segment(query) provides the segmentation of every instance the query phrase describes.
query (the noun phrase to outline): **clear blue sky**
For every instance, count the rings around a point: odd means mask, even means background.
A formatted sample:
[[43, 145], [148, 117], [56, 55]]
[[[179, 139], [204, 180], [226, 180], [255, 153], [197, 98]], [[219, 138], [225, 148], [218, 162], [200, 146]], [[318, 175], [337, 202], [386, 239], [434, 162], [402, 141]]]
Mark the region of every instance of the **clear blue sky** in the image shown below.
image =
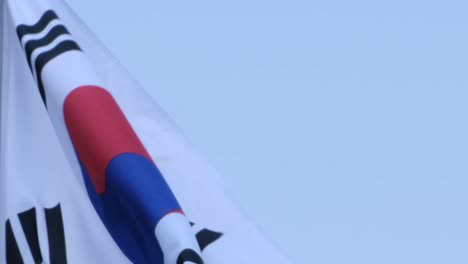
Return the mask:
[[167, 1], [67, 0], [71, 5], [136, 78], [160, 103], [197, 147], [225, 177], [228, 189], [250, 217], [297, 263], [342, 264], [411, 264], [468, 263], [468, 1], [422, 1], [400, 0], [385, 1], [341, 0], [320, 1], [306, 0]]

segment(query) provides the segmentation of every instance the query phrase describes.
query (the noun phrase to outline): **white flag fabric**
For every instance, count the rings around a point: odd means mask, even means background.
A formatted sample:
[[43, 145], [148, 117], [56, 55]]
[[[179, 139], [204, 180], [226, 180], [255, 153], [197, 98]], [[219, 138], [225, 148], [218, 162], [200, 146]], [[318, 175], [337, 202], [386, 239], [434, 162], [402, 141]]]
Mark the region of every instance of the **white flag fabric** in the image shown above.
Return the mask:
[[62, 0], [4, 0], [2, 7], [1, 75], [0, 98], [0, 216], [3, 221], [0, 225], [0, 263], [146, 263], [271, 263], [289, 263], [287, 259], [272, 246], [242, 214], [223, 192], [218, 174], [184, 140], [178, 131], [161, 109], [127, 73]]

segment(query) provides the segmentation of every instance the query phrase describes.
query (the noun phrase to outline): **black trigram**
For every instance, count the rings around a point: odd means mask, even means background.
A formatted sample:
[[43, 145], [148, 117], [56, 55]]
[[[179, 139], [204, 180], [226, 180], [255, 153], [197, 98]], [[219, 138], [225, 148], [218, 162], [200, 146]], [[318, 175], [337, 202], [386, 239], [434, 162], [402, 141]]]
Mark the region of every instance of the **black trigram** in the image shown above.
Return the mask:
[[193, 250], [191, 249], [185, 249], [178, 256], [176, 264], [184, 264], [187, 262], [189, 262], [197, 264], [204, 264], [204, 262], [200, 255]]
[[[198, 243], [201, 250], [202, 251], [209, 245], [213, 243], [219, 239], [223, 234], [221, 233], [210, 230], [204, 228], [196, 233], [196, 238]], [[185, 249], [178, 256], [176, 264], [183, 264], [187, 262], [198, 264], [204, 264], [204, 261], [198, 253], [191, 249]], [[190, 221], [192, 228], [196, 225]]]
[[[33, 75], [36, 79], [41, 96], [45, 105], [46, 105], [46, 99], [44, 87], [42, 80], [41, 74], [46, 64], [58, 56], [68, 51], [81, 51], [81, 49], [77, 43], [71, 39], [71, 35], [65, 26], [59, 22], [59, 18], [55, 12], [51, 10], [47, 10], [35, 25], [27, 25], [21, 24], [16, 29], [19, 40], [24, 49], [29, 66]], [[69, 38], [65, 38], [49, 49], [42, 51], [39, 55], [33, 54], [34, 51], [40, 48], [49, 46], [61, 36], [69, 36]]]
[[[215, 242], [223, 236], [223, 235], [224, 234], [204, 228], [203, 229], [197, 232], [196, 235], [196, 239], [198, 243], [201, 250], [202, 251], [208, 246]], [[190, 222], [190, 226], [194, 227], [195, 225], [194, 223]]]
[[[63, 222], [60, 204], [55, 207], [48, 209], [44, 209], [49, 251], [49, 258], [43, 259], [47, 256], [42, 255], [40, 246], [36, 211], [35, 207], [29, 210], [18, 214], [18, 218], [29, 248], [29, 251], [35, 264], [45, 263], [56, 264], [67, 264], [65, 239]], [[6, 223], [6, 258], [7, 264], [21, 264], [25, 263], [25, 259], [20, 250], [17, 238], [20, 234], [15, 234], [12, 227], [11, 217]], [[17, 232], [21, 228], [16, 228]]]

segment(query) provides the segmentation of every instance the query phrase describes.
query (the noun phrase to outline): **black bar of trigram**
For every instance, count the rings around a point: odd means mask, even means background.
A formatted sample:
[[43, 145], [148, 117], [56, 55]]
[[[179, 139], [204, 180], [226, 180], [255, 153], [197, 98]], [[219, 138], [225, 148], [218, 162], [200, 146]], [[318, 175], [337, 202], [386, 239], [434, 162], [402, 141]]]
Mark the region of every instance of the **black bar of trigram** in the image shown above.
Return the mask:
[[58, 56], [66, 52], [75, 50], [80, 52], [81, 50], [77, 43], [71, 40], [67, 40], [62, 42], [61, 42], [56, 46], [52, 49], [39, 55], [36, 60], [35, 65], [36, 74], [37, 78], [38, 86], [41, 96], [45, 105], [47, 105], [46, 102], [45, 91], [41, 75], [42, 71], [46, 64]]
[[7, 220], [6, 225], [6, 258], [7, 264], [24, 264], [21, 254], [16, 240], [11, 226], [10, 220]]
[[185, 249], [179, 255], [176, 263], [179, 264], [183, 264], [187, 262], [191, 262], [197, 264], [204, 264], [204, 262], [203, 260], [194, 250], [190, 249]]
[[45, 209], [46, 222], [48, 235], [49, 244], [50, 260], [50, 264], [67, 264], [66, 251], [65, 239], [64, 232], [64, 228], [61, 210], [60, 204], [55, 207], [50, 209]]
[[41, 252], [40, 247], [38, 236], [38, 231], [37, 227], [36, 214], [35, 207], [29, 210], [18, 215], [20, 221], [31, 252], [35, 263], [42, 263], [43, 260]]
[[41, 32], [48, 26], [50, 22], [56, 19], [58, 19], [58, 17], [55, 12], [51, 11], [53, 10], [48, 10], [39, 20], [36, 24], [32, 25], [19, 25], [17, 28], [17, 34], [20, 41], [21, 41], [24, 36], [30, 34], [37, 34]]
[[213, 243], [220, 238], [223, 234], [218, 232], [212, 231], [207, 229], [203, 229], [196, 234], [196, 238], [200, 247], [200, 248], [202, 251], [209, 245]]
[[70, 34], [66, 28], [62, 25], [58, 25], [54, 27], [47, 33], [47, 35], [40, 39], [28, 41], [25, 45], [25, 49], [29, 67], [32, 69], [31, 61], [32, 59], [32, 53], [37, 49], [41, 47], [44, 47], [50, 44], [61, 35], [68, 35]]

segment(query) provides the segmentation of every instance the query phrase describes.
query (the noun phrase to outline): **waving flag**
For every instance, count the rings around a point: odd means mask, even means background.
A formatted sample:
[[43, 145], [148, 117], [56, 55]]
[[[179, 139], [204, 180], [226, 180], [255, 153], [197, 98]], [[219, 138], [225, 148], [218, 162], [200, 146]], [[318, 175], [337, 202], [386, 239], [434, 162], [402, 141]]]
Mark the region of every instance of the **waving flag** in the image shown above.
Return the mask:
[[2, 32], [0, 162], [0, 216], [5, 224], [1, 226], [0, 263], [100, 263], [106, 261], [117, 263], [286, 263], [287, 261], [245, 218], [223, 193], [216, 173], [183, 139], [178, 131], [159, 107], [138, 85], [90, 32], [62, 0], [5, 0], [2, 6]]

